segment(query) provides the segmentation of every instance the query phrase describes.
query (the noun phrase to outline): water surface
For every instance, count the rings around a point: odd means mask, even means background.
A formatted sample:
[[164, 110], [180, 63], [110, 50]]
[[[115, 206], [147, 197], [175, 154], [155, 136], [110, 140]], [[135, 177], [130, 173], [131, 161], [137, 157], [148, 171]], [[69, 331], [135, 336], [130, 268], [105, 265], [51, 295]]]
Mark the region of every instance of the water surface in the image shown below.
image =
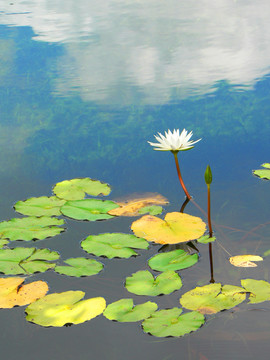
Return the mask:
[[[146, 140], [154, 141], [153, 134], [175, 128], [194, 130], [194, 139], [203, 138], [192, 151], [179, 154], [183, 176], [192, 195], [202, 207], [206, 209], [206, 190], [203, 174], [208, 163], [213, 171], [212, 197], [212, 216], [216, 224], [223, 226], [215, 229], [221, 244], [231, 255], [249, 253], [262, 255], [269, 247], [269, 226], [262, 226], [253, 233], [246, 233], [256, 226], [269, 221], [270, 200], [269, 183], [252, 177], [252, 170], [269, 161], [269, 95], [270, 91], [269, 2], [261, 1], [259, 5], [251, 1], [186, 2], [170, 1], [131, 2], [127, 1], [77, 2], [70, 0], [60, 4], [48, 1], [28, 1], [0, 4], [0, 150], [1, 218], [5, 220], [18, 216], [11, 207], [16, 201], [35, 196], [51, 195], [51, 188], [56, 182], [77, 177], [91, 177], [112, 184], [112, 199], [134, 193], [159, 192], [171, 201], [165, 211], [179, 211], [185, 195], [179, 185], [171, 153], [153, 151]], [[242, 306], [213, 316], [199, 331], [183, 337], [159, 339], [143, 333], [139, 324], [110, 322], [102, 316], [80, 325], [61, 328], [44, 328], [26, 322], [22, 308], [0, 311], [3, 333], [1, 348], [4, 357], [27, 359], [32, 358], [83, 359], [179, 359], [244, 359], [265, 358], [269, 348], [269, 303]], [[103, 272], [97, 276], [76, 279], [49, 272], [32, 276], [49, 282], [50, 292], [84, 290], [87, 297], [104, 296], [108, 304], [121, 298], [133, 297], [137, 303], [146, 301], [147, 297], [132, 296], [123, 286], [125, 277], [139, 270], [147, 269], [147, 259], [158, 251], [158, 246], [153, 246], [138, 257], [127, 260], [102, 260], [105, 266]], [[35, 246], [60, 251], [62, 259], [85, 255], [79, 244], [87, 235], [110, 231], [130, 232], [131, 218], [117, 218], [107, 221], [94, 223], [67, 221], [67, 232], [54, 238], [28, 244], [13, 242], [10, 246]], [[254, 269], [234, 269], [228, 262], [229, 254], [214, 243], [215, 278], [217, 282], [240, 285], [240, 278], [269, 279], [269, 258]], [[161, 309], [178, 306], [180, 294], [196, 286], [208, 284], [210, 278], [207, 246], [200, 246], [200, 261], [196, 266], [181, 272], [184, 285], [180, 292], [154, 299]], [[186, 213], [202, 216], [192, 204], [187, 204]]]

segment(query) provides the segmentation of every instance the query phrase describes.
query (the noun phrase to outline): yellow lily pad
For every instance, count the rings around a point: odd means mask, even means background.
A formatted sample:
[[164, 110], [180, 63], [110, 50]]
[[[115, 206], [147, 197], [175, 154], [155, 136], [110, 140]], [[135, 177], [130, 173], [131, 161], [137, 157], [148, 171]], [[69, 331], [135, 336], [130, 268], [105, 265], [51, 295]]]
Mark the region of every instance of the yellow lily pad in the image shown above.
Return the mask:
[[196, 239], [202, 236], [206, 229], [206, 225], [201, 218], [190, 215], [177, 212], [173, 212], [171, 213], [167, 213], [164, 220], [154, 216], [148, 215], [144, 216], [138, 220], [132, 223], [131, 229], [132, 229], [136, 236], [145, 238], [146, 240], [161, 244], [175, 244], [185, 242]]
[[106, 307], [106, 302], [103, 297], [99, 297], [81, 300], [85, 294], [83, 291], [66, 291], [68, 292], [50, 294], [29, 305], [25, 310], [27, 314], [26, 319], [28, 321], [33, 322], [39, 325], [47, 327], [48, 326], [61, 327], [67, 324], [78, 324], [89, 320], [103, 313]]
[[46, 282], [42, 281], [37, 281], [24, 285], [20, 285], [24, 282], [24, 278], [16, 277], [10, 278], [0, 278], [0, 308], [11, 308], [15, 306], [23, 306], [31, 303], [45, 296], [48, 291], [48, 286]]
[[263, 261], [263, 259], [261, 256], [253, 255], [238, 255], [236, 256], [230, 257], [229, 260], [232, 265], [238, 267], [257, 267], [257, 264], [252, 261]]
[[126, 200], [120, 201], [116, 201], [116, 202], [119, 206], [120, 207], [109, 211], [108, 213], [111, 215], [118, 216], [137, 216], [141, 215], [139, 211], [141, 209], [151, 205], [164, 205], [168, 203], [168, 201], [166, 198], [159, 194], [149, 194], [145, 196], [139, 196], [134, 198], [130, 198]]

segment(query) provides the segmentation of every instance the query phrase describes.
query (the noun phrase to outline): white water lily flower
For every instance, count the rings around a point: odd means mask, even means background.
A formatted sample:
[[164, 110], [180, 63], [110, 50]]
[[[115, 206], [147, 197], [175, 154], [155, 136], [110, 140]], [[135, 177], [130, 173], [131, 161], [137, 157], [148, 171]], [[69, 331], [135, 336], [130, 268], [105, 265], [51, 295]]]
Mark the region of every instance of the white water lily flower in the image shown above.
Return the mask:
[[175, 128], [172, 133], [169, 129], [167, 133], [165, 130], [165, 136], [158, 132], [158, 136], [154, 135], [158, 143], [154, 143], [147, 141], [150, 145], [155, 147], [154, 150], [165, 151], [170, 151], [175, 152], [192, 149], [194, 146], [194, 144], [201, 140], [201, 139], [194, 141], [190, 141], [191, 136], [192, 138], [193, 133], [192, 131], [188, 133], [184, 128], [180, 135], [179, 130], [179, 129], [175, 130]]

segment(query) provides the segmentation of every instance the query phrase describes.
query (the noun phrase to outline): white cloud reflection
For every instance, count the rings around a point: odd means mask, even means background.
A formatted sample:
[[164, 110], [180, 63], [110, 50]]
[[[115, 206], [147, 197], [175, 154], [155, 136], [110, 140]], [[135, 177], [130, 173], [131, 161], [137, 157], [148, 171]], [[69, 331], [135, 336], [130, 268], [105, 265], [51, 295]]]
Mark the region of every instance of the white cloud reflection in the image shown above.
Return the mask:
[[52, 0], [19, 0], [12, 5], [8, 2], [1, 6], [0, 23], [12, 26], [31, 26], [35, 34], [34, 38], [39, 41], [51, 42], [61, 42], [67, 51], [59, 59], [59, 75], [55, 91], [59, 95], [66, 95], [70, 93], [79, 92], [84, 99], [109, 103], [113, 102], [132, 103], [136, 97], [146, 103], [164, 103], [174, 98], [182, 98], [194, 94], [202, 94], [213, 91], [218, 81], [225, 80], [235, 86], [252, 87], [258, 79], [270, 72], [270, 24], [269, 20], [270, 6], [269, 0], [260, 0], [256, 2], [252, 0], [188, 0], [184, 1], [174, 0], [92, 0], [67, 0], [59, 2]]

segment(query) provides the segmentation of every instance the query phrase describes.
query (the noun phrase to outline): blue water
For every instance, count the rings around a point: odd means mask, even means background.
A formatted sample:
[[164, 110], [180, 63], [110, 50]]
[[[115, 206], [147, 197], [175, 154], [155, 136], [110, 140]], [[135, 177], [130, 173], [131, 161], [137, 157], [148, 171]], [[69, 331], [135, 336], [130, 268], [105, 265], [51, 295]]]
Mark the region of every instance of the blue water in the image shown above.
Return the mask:
[[[51, 195], [52, 186], [57, 182], [77, 177], [89, 177], [109, 183], [113, 189], [110, 199], [115, 199], [135, 193], [157, 192], [170, 199], [165, 211], [178, 211], [184, 199], [184, 194], [178, 183], [173, 158], [169, 152], [155, 152], [147, 142], [154, 140], [153, 134], [176, 128], [192, 130], [196, 139], [203, 138], [191, 151], [179, 153], [179, 158], [184, 180], [197, 203], [206, 208], [206, 188], [203, 174], [208, 163], [213, 171], [212, 197], [212, 218], [215, 223], [224, 227], [215, 228], [218, 239], [227, 252], [217, 244], [213, 245], [215, 280], [224, 284], [240, 285], [240, 278], [269, 279], [269, 257], [255, 269], [234, 269], [228, 262], [229, 254], [251, 253], [261, 255], [269, 248], [269, 225], [262, 226], [251, 234], [246, 234], [250, 229], [269, 221], [270, 184], [252, 176], [252, 170], [269, 161], [270, 107], [270, 90], [269, 3], [262, 0], [259, 7], [250, 1], [220, 1], [214, 4], [209, 1], [181, 3], [173, 0], [165, 4], [161, 1], [132, 3], [119, 1], [106, 2], [67, 1], [61, 5], [48, 0], [44, 2], [28, 1], [0, 4], [0, 214], [3, 221], [17, 216], [12, 207], [15, 202], [35, 196]], [[159, 339], [143, 333], [139, 324], [110, 322], [102, 316], [80, 325], [61, 328], [44, 328], [26, 322], [22, 308], [0, 311], [2, 330], [1, 352], [5, 358], [37, 359], [116, 359], [200, 360], [268, 358], [270, 305], [266, 302], [255, 306], [242, 305], [237, 308], [212, 316], [200, 330], [182, 338]], [[47, 281], [51, 291], [84, 290], [87, 297], [103, 296], [108, 303], [131, 296], [123, 286], [125, 277], [136, 271], [147, 268], [146, 260], [158, 250], [153, 246], [149, 251], [129, 260], [102, 260], [106, 269], [98, 276], [76, 279], [49, 272], [30, 277]], [[109, 231], [130, 232], [131, 218], [119, 218], [112, 221], [94, 223], [67, 221], [67, 232], [57, 237], [34, 243], [36, 247], [60, 251], [62, 259], [85, 255], [79, 245], [86, 235]], [[200, 246], [200, 262], [192, 268], [181, 272], [184, 292], [198, 285], [206, 285], [210, 278], [207, 246]], [[179, 292], [154, 299], [162, 309], [178, 305]], [[186, 213], [202, 216], [192, 204], [187, 204]], [[136, 302], [145, 301], [137, 296], [132, 296]], [[9, 246], [26, 246], [14, 242]]]

